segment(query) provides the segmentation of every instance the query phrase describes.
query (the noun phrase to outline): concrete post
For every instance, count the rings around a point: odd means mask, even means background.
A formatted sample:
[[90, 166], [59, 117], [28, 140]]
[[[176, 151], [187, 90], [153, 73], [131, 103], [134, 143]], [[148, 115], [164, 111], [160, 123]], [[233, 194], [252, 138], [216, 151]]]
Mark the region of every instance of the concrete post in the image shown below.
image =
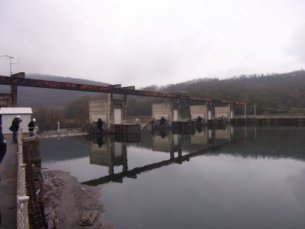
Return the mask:
[[254, 103], [254, 117], [256, 120], [256, 103]]
[[18, 208], [17, 223], [17, 228], [20, 229], [29, 229], [28, 209], [28, 206], [29, 196], [18, 196], [17, 199]]
[[23, 163], [23, 150], [22, 133], [22, 129], [18, 134], [18, 149], [17, 158], [18, 162], [17, 173], [17, 229], [29, 229], [28, 206], [29, 196], [26, 196], [26, 164]]

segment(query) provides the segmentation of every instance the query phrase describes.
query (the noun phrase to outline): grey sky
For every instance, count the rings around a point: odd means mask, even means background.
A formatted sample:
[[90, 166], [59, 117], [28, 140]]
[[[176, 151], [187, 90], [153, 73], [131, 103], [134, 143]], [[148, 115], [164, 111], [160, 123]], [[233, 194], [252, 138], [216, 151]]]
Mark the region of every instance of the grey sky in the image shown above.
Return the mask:
[[[184, 81], [196, 78], [213, 77], [222, 78], [240, 74], [282, 72], [304, 69], [305, 63], [305, 0], [158, 0], [113, 0], [0, 0], [0, 55], [7, 54], [20, 58], [19, 70], [30, 73], [52, 74], [90, 79], [115, 84], [143, 86], [153, 84], [162, 85]], [[0, 74], [8, 74], [8, 61], [0, 57]], [[14, 65], [14, 71], [18, 70]]]

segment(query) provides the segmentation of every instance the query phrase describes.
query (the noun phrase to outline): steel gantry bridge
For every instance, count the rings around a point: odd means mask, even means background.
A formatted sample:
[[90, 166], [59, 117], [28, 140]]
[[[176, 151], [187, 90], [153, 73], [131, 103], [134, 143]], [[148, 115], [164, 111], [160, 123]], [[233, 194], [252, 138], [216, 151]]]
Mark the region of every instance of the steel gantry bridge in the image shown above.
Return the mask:
[[15, 106], [17, 105], [17, 86], [26, 87], [32, 87], [54, 89], [70, 90], [86, 92], [93, 92], [115, 94], [130, 95], [137, 96], [152, 97], [169, 99], [186, 100], [192, 102], [200, 102], [212, 104], [223, 104], [242, 105], [246, 106], [248, 103], [241, 101], [233, 101], [218, 99], [206, 98], [178, 93], [169, 93], [152, 91], [140, 90], [136, 90], [134, 86], [126, 87], [120, 87], [120, 85], [109, 85], [105, 86], [97, 85], [83, 84], [63, 82], [56, 81], [42, 80], [26, 78], [24, 72], [20, 72], [9, 76], [4, 76], [0, 75], [0, 85], [6, 85], [11, 86], [11, 93], [6, 95], [11, 96], [12, 100], [12, 105]]

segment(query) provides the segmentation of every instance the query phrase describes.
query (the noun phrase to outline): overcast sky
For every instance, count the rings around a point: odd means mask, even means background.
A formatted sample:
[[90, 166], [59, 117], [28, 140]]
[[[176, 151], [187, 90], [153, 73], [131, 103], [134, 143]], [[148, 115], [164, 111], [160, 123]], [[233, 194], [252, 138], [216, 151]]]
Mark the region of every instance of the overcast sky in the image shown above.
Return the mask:
[[[94, 80], [113, 84], [120, 83], [125, 86], [132, 85], [138, 87], [150, 85], [162, 85], [180, 82], [197, 78], [215, 77], [224, 78], [241, 74], [283, 72], [304, 69], [305, 63], [305, 0], [299, 0], [115, 0], [0, 0], [0, 55], [8, 54], [20, 59], [19, 70], [17, 65], [12, 66], [14, 71], [68, 76]], [[0, 74], [9, 74], [8, 60], [0, 57]]]

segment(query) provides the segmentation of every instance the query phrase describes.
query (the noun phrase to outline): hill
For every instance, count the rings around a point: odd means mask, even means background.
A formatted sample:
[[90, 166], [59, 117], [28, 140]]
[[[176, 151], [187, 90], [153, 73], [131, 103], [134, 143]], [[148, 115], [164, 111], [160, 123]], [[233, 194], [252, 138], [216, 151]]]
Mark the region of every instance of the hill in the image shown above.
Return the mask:
[[259, 113], [278, 113], [295, 112], [300, 111], [304, 112], [305, 104], [305, 71], [301, 70], [283, 74], [253, 75], [244, 75], [227, 79], [199, 79], [173, 85], [169, 85], [159, 90], [170, 92], [182, 91], [191, 93], [193, 95], [231, 100], [238, 100], [252, 102], [256, 102]]

